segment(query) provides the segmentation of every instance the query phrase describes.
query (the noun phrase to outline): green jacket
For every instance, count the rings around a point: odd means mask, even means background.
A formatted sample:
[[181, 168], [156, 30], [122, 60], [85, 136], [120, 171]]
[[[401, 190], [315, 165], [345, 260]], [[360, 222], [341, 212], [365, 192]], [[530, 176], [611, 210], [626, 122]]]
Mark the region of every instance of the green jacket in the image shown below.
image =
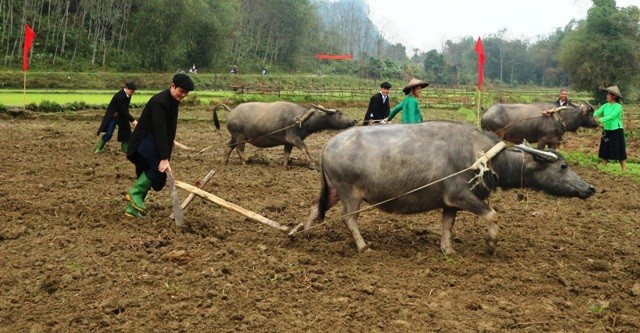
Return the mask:
[[402, 123], [408, 124], [409, 123], [419, 123], [423, 121], [418, 101], [413, 95], [408, 95], [401, 103], [397, 105], [391, 110], [387, 120], [391, 120], [398, 112], [402, 111]]
[[623, 110], [621, 104], [616, 102], [612, 103], [606, 103], [600, 107], [597, 111], [594, 112], [594, 116], [603, 126], [603, 130], [615, 130], [623, 127], [622, 117], [623, 115]]

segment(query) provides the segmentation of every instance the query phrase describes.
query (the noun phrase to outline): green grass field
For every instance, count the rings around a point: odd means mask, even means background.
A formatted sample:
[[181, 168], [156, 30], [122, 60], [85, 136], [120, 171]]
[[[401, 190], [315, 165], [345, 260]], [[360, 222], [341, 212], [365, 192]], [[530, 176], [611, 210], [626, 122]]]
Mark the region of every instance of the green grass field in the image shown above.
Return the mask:
[[[25, 94], [22, 90], [0, 90], [0, 104], [11, 107], [21, 107], [32, 103], [39, 104], [45, 101], [53, 102], [59, 104], [79, 103], [82, 102], [90, 105], [95, 104], [100, 105], [109, 103], [112, 97], [117, 91], [83, 90], [27, 90]], [[210, 100], [217, 98], [227, 98], [233, 94], [229, 92], [198, 91], [191, 94], [197, 97], [200, 102], [204, 104], [208, 104]], [[149, 98], [159, 91], [155, 91], [137, 90], [132, 99], [132, 103], [139, 104], [145, 104]]]

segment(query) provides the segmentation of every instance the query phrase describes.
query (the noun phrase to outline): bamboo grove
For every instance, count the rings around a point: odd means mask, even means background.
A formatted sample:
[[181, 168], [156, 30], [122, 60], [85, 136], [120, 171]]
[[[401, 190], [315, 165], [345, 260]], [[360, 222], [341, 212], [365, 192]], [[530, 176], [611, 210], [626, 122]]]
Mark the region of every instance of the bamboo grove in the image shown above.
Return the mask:
[[[458, 40], [448, 40], [437, 50], [407, 50], [401, 43], [389, 43], [391, 27], [375, 26], [369, 17], [369, 9], [365, 0], [115, 0], [0, 0], [0, 43], [3, 57], [0, 66], [7, 71], [20, 69], [25, 24], [29, 24], [37, 33], [29, 68], [40, 71], [115, 71], [128, 72], [173, 71], [197, 65], [200, 71], [227, 72], [234, 64], [239, 66], [241, 73], [258, 73], [267, 66], [271, 72], [353, 74], [371, 78], [402, 78], [415, 75], [443, 85], [472, 84], [475, 79], [476, 61], [472, 46], [476, 36], [469, 35]], [[618, 8], [614, 0], [592, 0], [593, 4], [585, 21], [571, 21], [534, 41], [507, 38], [508, 27], [483, 37], [486, 52], [485, 77], [489, 82], [514, 85], [529, 84], [545, 86], [574, 86], [581, 89], [614, 82], [624, 86], [636, 85], [640, 71], [640, 9], [636, 6]], [[316, 53], [348, 53], [354, 55], [354, 60], [340, 62], [320, 61], [313, 58]], [[452, 24], [456, 24], [455, 13], [451, 13]]]

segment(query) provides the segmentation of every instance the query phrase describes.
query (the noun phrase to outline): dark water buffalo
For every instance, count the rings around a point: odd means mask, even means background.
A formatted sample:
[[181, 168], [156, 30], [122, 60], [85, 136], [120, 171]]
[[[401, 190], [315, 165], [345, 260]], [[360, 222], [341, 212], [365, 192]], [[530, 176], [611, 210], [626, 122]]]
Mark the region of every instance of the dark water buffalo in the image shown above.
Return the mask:
[[225, 152], [225, 163], [228, 162], [231, 152], [235, 149], [244, 165], [245, 161], [242, 155], [246, 143], [262, 148], [284, 145], [284, 167], [288, 169], [289, 157], [294, 146], [303, 151], [307, 158], [311, 168], [315, 166], [306, 146], [303, 141], [306, 137], [315, 132], [330, 129], [343, 129], [354, 125], [359, 121], [345, 116], [339, 111], [331, 109], [326, 109], [320, 106], [314, 106], [310, 109], [292, 102], [278, 102], [270, 103], [253, 102], [240, 104], [232, 110], [222, 104], [215, 107], [213, 115], [216, 128], [220, 128], [216, 109], [221, 106], [230, 111], [226, 124], [231, 135], [231, 139]]
[[481, 120], [481, 127], [486, 130], [494, 132], [505, 140], [515, 143], [521, 143], [524, 139], [530, 142], [537, 142], [537, 148], [542, 149], [547, 146], [554, 150], [558, 142], [562, 140], [563, 134], [567, 131], [576, 131], [579, 127], [596, 128], [598, 123], [593, 116], [594, 110], [592, 106], [582, 104], [578, 106], [572, 105], [554, 112], [547, 112], [547, 116], [542, 112], [557, 109], [556, 105], [552, 103], [537, 103], [533, 104], [495, 104], [485, 112]]
[[[304, 226], [305, 230], [325, 219], [325, 212], [341, 200], [346, 223], [360, 252], [369, 250], [358, 229], [358, 211], [363, 201], [373, 205], [380, 203], [376, 208], [389, 213], [412, 214], [438, 209], [443, 209], [441, 248], [447, 254], [454, 252], [451, 243], [451, 234], [457, 212], [463, 209], [485, 218], [488, 223], [487, 252], [491, 254], [495, 251], [498, 233], [497, 214], [484, 200], [498, 187], [505, 189], [525, 187], [557, 196], [587, 198], [596, 191], [571, 169], [562, 157], [555, 151], [542, 151], [527, 147], [518, 146], [520, 150], [502, 149], [490, 161], [489, 168], [482, 177], [471, 181], [479, 174], [479, 170], [468, 170], [441, 181], [437, 181], [466, 169], [473, 165], [481, 151], [486, 152], [500, 141], [494, 134], [482, 131], [471, 125], [445, 121], [432, 121], [418, 124], [406, 125], [367, 126], [350, 129], [335, 136], [325, 145], [321, 157], [322, 190], [320, 196], [311, 207], [309, 216]], [[294, 235], [302, 223], [290, 232]], [[432, 182], [436, 183], [425, 188], [420, 188]], [[483, 182], [474, 186], [479, 179]]]

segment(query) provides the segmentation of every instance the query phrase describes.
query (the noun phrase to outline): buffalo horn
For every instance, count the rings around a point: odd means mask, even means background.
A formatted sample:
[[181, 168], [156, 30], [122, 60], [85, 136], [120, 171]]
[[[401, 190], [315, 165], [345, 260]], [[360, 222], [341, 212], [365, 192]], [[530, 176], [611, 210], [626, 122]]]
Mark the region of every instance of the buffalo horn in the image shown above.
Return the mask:
[[554, 162], [558, 160], [558, 157], [554, 153], [542, 151], [540, 150], [525, 146], [524, 144], [520, 144], [513, 147], [515, 147], [522, 151], [543, 159], [550, 162]]
[[321, 111], [323, 111], [329, 113], [334, 113], [338, 111], [334, 109], [327, 109], [320, 105], [318, 105], [312, 104], [313, 107]]
[[590, 110], [595, 110], [595, 109], [589, 102], [585, 100], [584, 102], [592, 109]]

